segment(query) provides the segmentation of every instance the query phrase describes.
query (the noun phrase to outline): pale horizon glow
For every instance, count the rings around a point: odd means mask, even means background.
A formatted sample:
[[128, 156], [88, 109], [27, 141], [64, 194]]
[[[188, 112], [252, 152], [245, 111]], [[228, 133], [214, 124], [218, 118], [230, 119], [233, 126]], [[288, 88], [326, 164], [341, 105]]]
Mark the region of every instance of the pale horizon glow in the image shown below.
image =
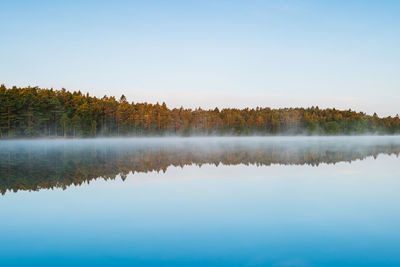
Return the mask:
[[63, 2], [41, 1], [7, 1], [1, 1], [0, 34], [2, 40], [0, 44], [0, 82], [8, 86], [38, 86], [42, 88], [77, 90], [99, 97], [106, 95], [119, 98], [123, 93], [130, 102], [166, 103], [169, 108], [177, 107], [210, 109], [216, 107], [222, 108], [269, 107], [273, 108], [318, 106], [324, 108], [351, 109], [381, 116], [394, 116], [399, 113], [400, 91], [400, 1], [315, 1], [311, 0], [293, 1], [134, 1], [75, 1]]

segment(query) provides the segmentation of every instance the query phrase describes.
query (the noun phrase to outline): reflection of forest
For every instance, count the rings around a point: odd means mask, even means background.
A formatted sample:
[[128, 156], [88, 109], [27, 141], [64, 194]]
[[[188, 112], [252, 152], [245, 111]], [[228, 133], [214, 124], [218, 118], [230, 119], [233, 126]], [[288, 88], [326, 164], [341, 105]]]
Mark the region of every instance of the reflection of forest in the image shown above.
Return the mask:
[[289, 142], [223, 142], [183, 142], [179, 141], [169, 142], [108, 142], [64, 141], [62, 142], [10, 142], [0, 143], [0, 190], [3, 195], [8, 190], [15, 192], [19, 190], [39, 190], [45, 188], [65, 188], [72, 184], [79, 185], [99, 177], [106, 179], [114, 179], [119, 175], [124, 179], [131, 172], [165, 171], [168, 166], [177, 166], [211, 164], [235, 165], [239, 164], [263, 166], [267, 166], [272, 164], [295, 165], [310, 165], [315, 166], [321, 163], [334, 164], [340, 162], [349, 162], [371, 156], [375, 157], [379, 154], [400, 155], [400, 143], [391, 141], [374, 143], [366, 142], [301, 142], [297, 141]]

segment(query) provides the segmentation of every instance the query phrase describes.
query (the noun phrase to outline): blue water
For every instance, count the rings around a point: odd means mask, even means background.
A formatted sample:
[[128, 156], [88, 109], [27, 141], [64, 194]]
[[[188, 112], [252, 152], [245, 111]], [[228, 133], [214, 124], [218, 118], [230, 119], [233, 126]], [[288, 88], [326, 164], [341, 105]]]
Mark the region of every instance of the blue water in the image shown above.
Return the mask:
[[[365, 153], [362, 158], [348, 161], [338, 159], [334, 164], [320, 160], [319, 164], [300, 164], [297, 157], [290, 162], [279, 161], [273, 164], [222, 164], [204, 163], [179, 166], [169, 165], [165, 171], [153, 171], [129, 173], [124, 179], [92, 179], [79, 185], [69, 184], [64, 187], [42, 188], [35, 190], [9, 190], [0, 197], [0, 266], [356, 266], [400, 266], [400, 162], [399, 153]], [[314, 142], [306, 150], [286, 151], [284, 155], [292, 153], [304, 154], [324, 151], [326, 145], [327, 154], [332, 153], [332, 147], [318, 141], [318, 149]], [[304, 146], [305, 139], [298, 138], [291, 146]], [[347, 144], [355, 140], [343, 138], [332, 143]], [[400, 141], [390, 141], [391, 149], [399, 147]], [[239, 152], [231, 151], [228, 156], [244, 153], [245, 144]], [[156, 155], [157, 162], [166, 155], [158, 151]], [[206, 146], [208, 141], [204, 139], [195, 141]], [[3, 167], [5, 172], [7, 158], [3, 157]], [[365, 141], [372, 146], [377, 139]], [[114, 162], [119, 162], [122, 158], [116, 157]], [[141, 157], [141, 163], [149, 159]], [[174, 153], [183, 153], [184, 148]], [[264, 150], [272, 149], [268, 144]], [[22, 146], [32, 146], [32, 142]], [[33, 169], [40, 167], [32, 164]], [[215, 140], [211, 146], [215, 148]]]

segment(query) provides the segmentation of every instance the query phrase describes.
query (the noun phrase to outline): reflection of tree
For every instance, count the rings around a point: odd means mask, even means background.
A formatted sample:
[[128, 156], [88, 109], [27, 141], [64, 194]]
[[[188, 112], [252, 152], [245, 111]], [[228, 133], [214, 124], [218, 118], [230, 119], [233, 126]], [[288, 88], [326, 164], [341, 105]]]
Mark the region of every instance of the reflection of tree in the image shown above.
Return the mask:
[[252, 142], [248, 143], [228, 142], [189, 142], [183, 145], [179, 142], [154, 143], [126, 142], [114, 143], [88, 142], [80, 144], [68, 142], [47, 144], [31, 142], [27, 144], [16, 142], [6, 143], [0, 143], [0, 191], [3, 195], [7, 190], [15, 191], [22, 190], [38, 190], [46, 188], [65, 188], [70, 185], [79, 185], [99, 177], [106, 179], [114, 179], [119, 175], [124, 179], [131, 172], [165, 171], [168, 166], [177, 166], [211, 164], [237, 165], [238, 164], [264, 166], [268, 166], [272, 164], [295, 165], [308, 165], [315, 166], [321, 163], [334, 164], [340, 162], [350, 162], [370, 156], [376, 157], [379, 153], [400, 155], [400, 144], [387, 142], [374, 145], [360, 142], [350, 145], [343, 142], [339, 144], [331, 142], [311, 142], [299, 145], [299, 142]]

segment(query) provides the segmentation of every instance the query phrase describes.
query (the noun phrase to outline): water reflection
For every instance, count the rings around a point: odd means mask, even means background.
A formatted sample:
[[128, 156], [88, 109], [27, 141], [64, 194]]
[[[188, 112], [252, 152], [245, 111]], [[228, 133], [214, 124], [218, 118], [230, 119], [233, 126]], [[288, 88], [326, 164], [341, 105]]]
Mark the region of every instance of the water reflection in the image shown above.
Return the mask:
[[266, 138], [165, 138], [66, 140], [4, 141], [0, 143], [0, 191], [3, 195], [8, 191], [49, 189], [50, 188], [66, 188], [70, 185], [78, 185], [100, 177], [104, 179], [114, 179], [120, 175], [124, 181], [128, 173], [159, 171], [166, 171], [169, 166], [176, 166], [212, 164], [234, 165], [241, 164], [247, 165], [268, 166], [272, 164], [317, 166], [322, 163], [331, 164], [361, 160], [371, 156], [376, 158], [379, 154], [400, 155], [400, 138], [396, 137], [277, 137]]

